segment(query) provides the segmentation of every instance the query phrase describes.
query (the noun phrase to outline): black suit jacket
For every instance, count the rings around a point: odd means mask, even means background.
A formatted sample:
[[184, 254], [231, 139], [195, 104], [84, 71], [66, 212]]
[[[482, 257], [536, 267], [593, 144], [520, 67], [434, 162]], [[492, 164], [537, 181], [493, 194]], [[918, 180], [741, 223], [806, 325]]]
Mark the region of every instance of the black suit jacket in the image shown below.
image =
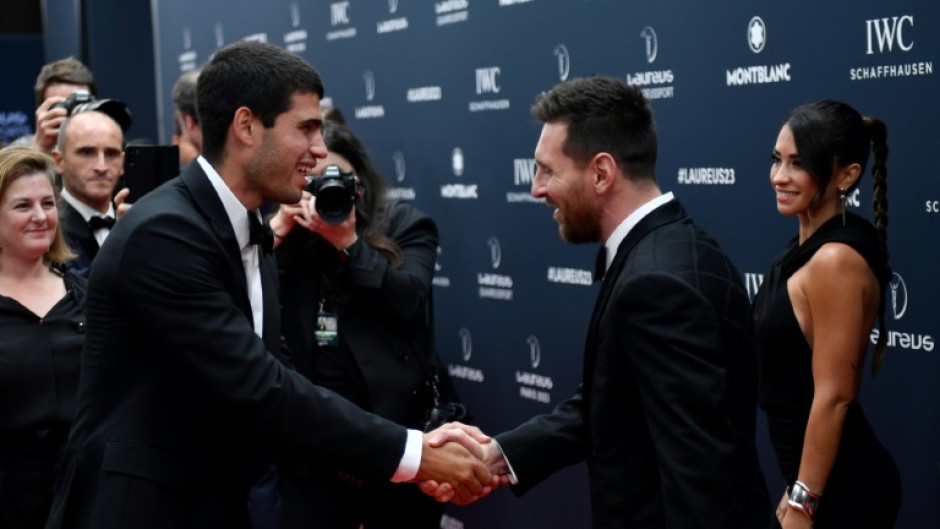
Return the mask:
[[535, 417], [514, 430], [497, 437], [519, 477], [518, 493], [523, 493], [560, 468], [587, 459], [593, 518], [595, 528], [769, 528], [772, 513], [754, 444], [757, 381], [756, 358], [748, 316], [748, 300], [740, 275], [715, 241], [697, 228], [675, 199], [644, 217], [621, 243], [597, 298], [585, 346], [583, 383], [574, 397], [559, 405], [553, 413]]
[[48, 528], [245, 528], [248, 524], [246, 501], [248, 490], [277, 452], [288, 451], [316, 459], [333, 459], [372, 479], [389, 479], [397, 467], [405, 445], [406, 429], [367, 413], [283, 366], [269, 351], [277, 346], [278, 320], [273, 257], [265, 255], [262, 270], [265, 293], [265, 342], [253, 332], [245, 274], [233, 229], [221, 202], [200, 166], [193, 164], [184, 174], [142, 198], [116, 226], [99, 253], [88, 284], [87, 333], [77, 415], [68, 444]]
[[64, 200], [60, 200], [60, 225], [67, 243], [76, 255], [75, 259], [68, 262], [67, 266], [70, 271], [82, 277], [87, 278], [91, 265], [99, 250], [99, 245], [93, 233], [80, 213]]
[[281, 274], [284, 336], [298, 370], [316, 379], [313, 364], [316, 355], [323, 355], [314, 338], [321, 299], [327, 298], [325, 310], [335, 312], [338, 316], [342, 352], [351, 356], [353, 365], [349, 365], [342, 393], [360, 404], [363, 408], [407, 426], [419, 428], [430, 398], [423, 390], [432, 354], [428, 312], [438, 239], [437, 227], [432, 218], [406, 203], [392, 201], [383, 217], [383, 233], [398, 244], [403, 256], [401, 267], [393, 267], [387, 257], [360, 238], [349, 250], [348, 262], [340, 265], [335, 247], [303, 228], [294, 229], [276, 251]]

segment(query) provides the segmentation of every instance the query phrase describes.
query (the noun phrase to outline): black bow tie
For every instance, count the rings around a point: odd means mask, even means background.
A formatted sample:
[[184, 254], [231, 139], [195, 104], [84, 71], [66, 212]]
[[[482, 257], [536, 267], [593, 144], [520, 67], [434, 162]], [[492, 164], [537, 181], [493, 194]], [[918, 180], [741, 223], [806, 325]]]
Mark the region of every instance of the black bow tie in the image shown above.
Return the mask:
[[606, 246], [602, 244], [598, 250], [596, 258], [593, 277], [594, 281], [601, 281], [605, 275], [607, 262], [606, 256], [607, 252]]
[[273, 237], [269, 228], [261, 223], [258, 219], [258, 214], [254, 211], [248, 211], [249, 227], [249, 244], [259, 244], [264, 253], [270, 253], [273, 248]]
[[88, 224], [92, 232], [102, 229], [112, 229], [115, 223], [115, 218], [111, 217], [93, 216], [88, 220]]

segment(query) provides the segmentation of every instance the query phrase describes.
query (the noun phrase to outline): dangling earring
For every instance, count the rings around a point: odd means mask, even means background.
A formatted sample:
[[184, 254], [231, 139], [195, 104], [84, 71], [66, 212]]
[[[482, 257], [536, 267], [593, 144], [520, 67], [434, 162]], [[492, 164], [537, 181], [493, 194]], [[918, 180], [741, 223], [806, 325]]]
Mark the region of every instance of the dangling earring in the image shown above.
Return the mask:
[[846, 224], [846, 203], [847, 197], [845, 188], [839, 188], [842, 207], [842, 222], [843, 228]]

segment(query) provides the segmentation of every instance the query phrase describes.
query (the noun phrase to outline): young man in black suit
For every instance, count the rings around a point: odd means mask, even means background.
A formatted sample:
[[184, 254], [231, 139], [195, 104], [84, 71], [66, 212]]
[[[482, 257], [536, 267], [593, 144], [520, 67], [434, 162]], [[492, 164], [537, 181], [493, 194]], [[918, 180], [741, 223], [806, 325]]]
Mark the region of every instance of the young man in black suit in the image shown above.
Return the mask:
[[261, 479], [279, 454], [338, 462], [363, 479], [402, 481], [433, 478], [452, 483], [466, 499], [487, 493], [491, 474], [466, 448], [456, 443], [430, 449], [426, 435], [364, 412], [330, 391], [317, 387], [278, 361], [280, 338], [276, 268], [257, 210], [264, 200], [298, 203], [307, 178], [327, 152], [320, 131], [322, 86], [318, 74], [300, 58], [267, 43], [241, 42], [217, 51], [200, 76], [197, 99], [204, 136], [203, 153], [179, 178], [141, 198], [114, 229], [99, 254], [88, 283], [87, 330], [77, 414], [69, 440], [48, 528], [114, 529], [121, 528], [247, 529], [252, 523], [276, 523], [276, 509], [262, 510], [271, 494], [248, 494], [274, 488]]
[[507, 458], [500, 457], [494, 442], [486, 447], [493, 472], [507, 473], [507, 459], [518, 481], [513, 491], [522, 494], [562, 467], [587, 460], [594, 528], [766, 528], [771, 524], [772, 512], [754, 443], [757, 383], [756, 358], [748, 317], [748, 301], [742, 278], [718, 244], [694, 224], [672, 193], [662, 194], [655, 179], [657, 141], [652, 111], [639, 90], [613, 78], [593, 77], [568, 81], [539, 96], [532, 112], [544, 126], [534, 155], [538, 166], [531, 193], [551, 206], [562, 238], [571, 243], [602, 242], [597, 271], [603, 282], [590, 323], [584, 351], [583, 381], [576, 395], [548, 414], [536, 417], [513, 430], [495, 437]]

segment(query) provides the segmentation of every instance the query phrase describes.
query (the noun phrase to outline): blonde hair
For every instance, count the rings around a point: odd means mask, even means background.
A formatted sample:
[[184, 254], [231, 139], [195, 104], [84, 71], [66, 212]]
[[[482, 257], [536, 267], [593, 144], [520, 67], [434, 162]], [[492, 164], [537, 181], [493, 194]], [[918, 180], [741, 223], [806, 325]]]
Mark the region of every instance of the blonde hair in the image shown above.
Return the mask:
[[[54, 161], [50, 156], [30, 148], [22, 147], [7, 147], [0, 150], [0, 200], [4, 197], [11, 184], [19, 178], [39, 172], [45, 174], [54, 190], [55, 168]], [[44, 256], [45, 260], [51, 262], [63, 262], [73, 259], [75, 255], [66, 243], [58, 222], [55, 234], [49, 249]]]

